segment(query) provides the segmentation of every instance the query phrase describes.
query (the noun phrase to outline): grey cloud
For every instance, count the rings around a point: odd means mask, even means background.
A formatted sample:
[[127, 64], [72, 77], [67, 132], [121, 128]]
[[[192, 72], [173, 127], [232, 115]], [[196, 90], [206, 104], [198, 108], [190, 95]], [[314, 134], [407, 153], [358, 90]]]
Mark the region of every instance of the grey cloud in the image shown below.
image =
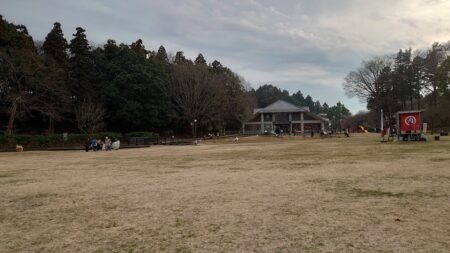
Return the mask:
[[362, 59], [378, 54], [395, 53], [398, 49], [407, 47], [422, 48], [429, 46], [433, 41], [450, 39], [448, 27], [450, 20], [446, 10], [450, 9], [450, 1], [402, 0], [398, 1], [382, 0], [377, 1], [351, 0], [343, 1], [325, 0], [321, 1], [295, 0], [278, 1], [274, 0], [250, 0], [246, 1], [234, 0], [225, 1], [215, 0], [204, 1], [198, 0], [135, 1], [101, 0], [60, 1], [56, 0], [26, 1], [2, 0], [2, 14], [12, 21], [25, 24], [36, 39], [43, 39], [50, 29], [54, 21], [62, 22], [66, 38], [70, 38], [76, 26], [84, 26], [90, 40], [101, 44], [111, 37], [119, 42], [129, 43], [139, 38], [143, 39], [148, 49], [155, 49], [162, 44], [171, 52], [183, 50], [188, 57], [194, 58], [201, 51], [209, 61], [217, 59], [237, 72], [252, 83], [254, 87], [266, 83], [272, 83], [293, 92], [300, 89], [305, 95], [309, 93], [322, 102], [334, 103], [340, 100], [349, 105], [353, 112], [364, 108], [354, 99], [346, 98], [341, 87], [342, 80], [349, 71], [358, 67]]

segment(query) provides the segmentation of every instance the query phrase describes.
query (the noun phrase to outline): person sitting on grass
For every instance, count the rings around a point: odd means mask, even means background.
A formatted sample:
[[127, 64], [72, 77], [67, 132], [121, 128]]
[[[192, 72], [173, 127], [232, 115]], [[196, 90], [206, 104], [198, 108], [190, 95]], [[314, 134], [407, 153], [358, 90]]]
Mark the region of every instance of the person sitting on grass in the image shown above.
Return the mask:
[[100, 138], [97, 142], [97, 148], [96, 146], [97, 150], [103, 150], [103, 145], [104, 145], [101, 139]]
[[105, 137], [105, 147], [106, 151], [111, 151], [111, 140], [107, 137]]
[[91, 142], [91, 145], [92, 149], [94, 152], [97, 151], [97, 142], [96, 138], [93, 138]]

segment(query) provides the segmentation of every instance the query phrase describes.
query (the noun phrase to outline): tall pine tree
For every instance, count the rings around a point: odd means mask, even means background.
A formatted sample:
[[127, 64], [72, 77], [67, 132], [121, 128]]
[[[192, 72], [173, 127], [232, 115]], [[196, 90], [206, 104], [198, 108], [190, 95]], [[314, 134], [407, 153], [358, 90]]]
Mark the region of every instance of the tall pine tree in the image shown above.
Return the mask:
[[91, 83], [94, 73], [93, 63], [91, 57], [90, 47], [84, 29], [80, 27], [76, 27], [76, 34], [73, 34], [74, 38], [72, 39], [69, 47], [71, 56], [69, 60], [69, 82], [71, 94], [74, 101], [78, 101], [82, 100], [91, 95], [92, 91]]
[[168, 61], [168, 56], [166, 51], [164, 47], [164, 46], [161, 45], [158, 50], [156, 56], [156, 58], [160, 61], [167, 63]]
[[51, 31], [47, 35], [43, 44], [42, 48], [45, 54], [52, 57], [60, 66], [66, 66], [68, 57], [67, 53], [68, 45], [67, 41], [64, 37], [63, 32], [61, 28], [61, 23], [55, 22]]
[[194, 62], [196, 64], [194, 65], [205, 66], [207, 65], [206, 61], [201, 53], [199, 54], [198, 55]]

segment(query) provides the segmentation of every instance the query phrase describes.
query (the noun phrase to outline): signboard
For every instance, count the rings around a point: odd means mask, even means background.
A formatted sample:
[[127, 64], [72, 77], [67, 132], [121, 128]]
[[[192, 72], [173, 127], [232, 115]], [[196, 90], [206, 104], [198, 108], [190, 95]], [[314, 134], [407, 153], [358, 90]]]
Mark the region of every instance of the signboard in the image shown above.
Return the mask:
[[403, 131], [419, 131], [421, 130], [421, 126], [420, 113], [418, 112], [412, 112], [410, 113], [403, 113], [399, 115], [400, 125], [400, 130]]

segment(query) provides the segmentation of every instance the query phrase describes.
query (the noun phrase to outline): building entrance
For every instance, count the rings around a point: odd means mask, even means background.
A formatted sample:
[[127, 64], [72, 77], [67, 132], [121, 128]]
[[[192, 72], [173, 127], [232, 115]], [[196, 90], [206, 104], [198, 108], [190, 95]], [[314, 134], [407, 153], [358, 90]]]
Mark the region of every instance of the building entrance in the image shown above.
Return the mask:
[[290, 125], [288, 124], [275, 124], [275, 133], [280, 134], [290, 134]]

